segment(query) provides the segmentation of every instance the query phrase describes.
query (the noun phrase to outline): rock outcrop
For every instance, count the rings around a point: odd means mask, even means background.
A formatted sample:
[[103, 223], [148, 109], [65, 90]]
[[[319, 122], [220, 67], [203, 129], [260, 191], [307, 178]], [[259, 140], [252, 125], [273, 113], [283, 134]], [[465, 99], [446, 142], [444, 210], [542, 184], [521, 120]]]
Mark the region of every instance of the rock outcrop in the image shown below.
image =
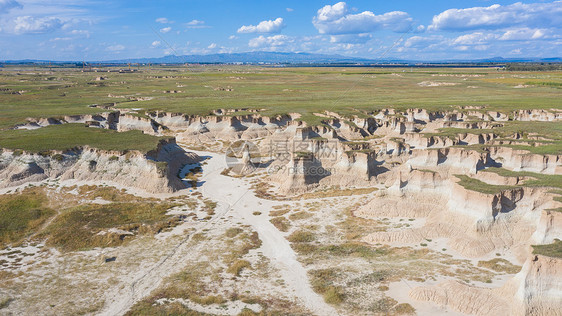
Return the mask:
[[107, 151], [86, 147], [57, 153], [53, 152], [49, 154], [22, 153], [10, 151], [4, 151], [0, 156], [0, 188], [12, 187], [27, 183], [59, 178], [63, 180], [93, 181], [97, 182], [104, 181], [144, 190], [151, 193], [169, 193], [186, 188], [178, 176], [181, 166], [201, 161], [199, 157], [192, 153], [187, 153], [172, 140], [162, 140], [156, 149], [146, 154], [134, 150], [126, 153]]
[[454, 281], [447, 281], [434, 286], [414, 288], [409, 294], [413, 299], [432, 302], [441, 306], [447, 306], [454, 310], [467, 314], [487, 316], [498, 315], [562, 315], [562, 301], [559, 296], [562, 291], [562, 259], [536, 255], [531, 255], [525, 262], [521, 271], [517, 274], [502, 287], [493, 289], [476, 287]]

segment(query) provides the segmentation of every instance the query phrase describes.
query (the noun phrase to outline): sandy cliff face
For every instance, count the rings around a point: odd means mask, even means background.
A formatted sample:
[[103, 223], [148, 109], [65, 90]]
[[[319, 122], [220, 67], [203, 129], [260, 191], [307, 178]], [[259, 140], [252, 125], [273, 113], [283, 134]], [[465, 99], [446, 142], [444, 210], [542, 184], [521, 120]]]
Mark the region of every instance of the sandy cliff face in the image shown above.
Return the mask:
[[472, 286], [454, 281], [447, 281], [434, 286], [414, 288], [409, 294], [413, 299], [432, 302], [442, 306], [447, 306], [457, 311], [468, 314], [475, 315], [562, 315], [562, 300], [560, 299], [562, 291], [562, 260], [558, 258], [553, 258], [537, 255], [532, 255], [525, 262], [521, 271], [501, 288], [491, 289]]
[[80, 149], [47, 155], [24, 153], [20, 155], [10, 151], [4, 151], [0, 157], [0, 187], [5, 188], [42, 180], [59, 178], [63, 180], [106, 181], [155, 193], [170, 193], [181, 189], [185, 187], [178, 175], [182, 165], [199, 162], [200, 158], [194, 154], [185, 152], [173, 141], [162, 141], [155, 150], [146, 154], [135, 152], [125, 153], [105, 151], [87, 147]]
[[[355, 215], [368, 218], [391, 217], [404, 217], [425, 218], [425, 226], [391, 231], [376, 232], [366, 236], [363, 240], [371, 244], [384, 243], [419, 243], [426, 239], [443, 237], [449, 239], [449, 247], [470, 258], [480, 257], [501, 249], [511, 249], [515, 257], [523, 259], [528, 252], [528, 246], [539, 240], [549, 241], [559, 235], [557, 212], [546, 211], [559, 205], [551, 197], [547, 197], [546, 189], [516, 188], [502, 191], [495, 194], [487, 194], [467, 189], [437, 171], [425, 170], [414, 170], [405, 166], [395, 176], [395, 182], [387, 191], [389, 195], [376, 197], [370, 202], [358, 209]], [[393, 208], [401, 199], [415, 201], [416, 206]]]
[[547, 155], [533, 154], [523, 150], [519, 150], [508, 147], [494, 147], [490, 149], [490, 155], [502, 165], [502, 167], [516, 171], [526, 171], [549, 174], [558, 174], [562, 173], [562, 155]]
[[465, 174], [475, 174], [479, 170], [490, 164], [490, 155], [486, 152], [479, 152], [474, 150], [470, 150], [462, 148], [439, 148], [441, 149], [421, 150], [413, 150], [410, 158], [408, 162], [412, 167], [420, 169], [435, 167], [448, 168], [453, 172]]
[[513, 315], [562, 315], [562, 259], [547, 257], [539, 255], [532, 255], [527, 259], [520, 272], [502, 288], [498, 290], [499, 294], [510, 294], [515, 289], [515, 304], [512, 305], [511, 311]]

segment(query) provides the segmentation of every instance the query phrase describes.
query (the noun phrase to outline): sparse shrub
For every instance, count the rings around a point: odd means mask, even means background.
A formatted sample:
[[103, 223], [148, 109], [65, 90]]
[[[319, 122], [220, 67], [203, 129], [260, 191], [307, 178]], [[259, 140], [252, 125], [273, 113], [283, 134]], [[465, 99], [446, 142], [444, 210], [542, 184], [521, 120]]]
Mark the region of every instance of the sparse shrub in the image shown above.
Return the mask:
[[9, 306], [9, 305], [13, 300], [13, 299], [9, 297], [5, 297], [5, 298], [0, 299], [0, 309], [3, 309]]
[[236, 276], [239, 276], [242, 270], [251, 266], [250, 262], [249, 262], [245, 260], [237, 260], [227, 269], [227, 273], [230, 273]]
[[305, 211], [302, 211], [294, 213], [290, 215], [289, 214], [289, 219], [294, 221], [309, 218], [313, 216], [313, 214]]
[[243, 229], [239, 228], [229, 228], [225, 233], [225, 235], [229, 238], [233, 238], [237, 236], [239, 234], [243, 232]]
[[415, 314], [416, 311], [414, 307], [407, 303], [403, 303], [396, 305], [394, 308], [395, 313], [401, 315], [406, 315]]
[[119, 157], [114, 155], [110, 157], [109, 160], [110, 162], [114, 162], [119, 160]]
[[261, 212], [257, 211], [252, 213], [254, 216], [258, 216], [262, 214]]
[[279, 216], [280, 217], [275, 217], [270, 220], [270, 221], [279, 231], [283, 232], [287, 232], [290, 228], [290, 223], [285, 217]]
[[296, 231], [289, 235], [287, 239], [291, 242], [296, 243], [311, 242], [316, 240], [316, 237], [314, 233], [305, 231]]
[[270, 211], [269, 215], [273, 217], [282, 216], [286, 214], [291, 210], [288, 209], [284, 209], [280, 210]]
[[198, 304], [205, 305], [223, 304], [227, 301], [220, 295], [209, 295], [211, 296], [199, 297], [194, 297], [190, 299]]
[[343, 290], [339, 287], [331, 286], [327, 288], [327, 289], [323, 294], [324, 301], [329, 304], [332, 304], [337, 305], [343, 302], [345, 297], [343, 293]]
[[192, 236], [192, 240], [197, 241], [203, 241], [207, 239], [206, 235], [203, 233], [197, 233]]
[[306, 243], [296, 243], [291, 246], [298, 254], [303, 255], [309, 255], [315, 253], [318, 249], [318, 247], [312, 244]]
[[334, 285], [334, 281], [338, 276], [337, 270], [333, 269], [320, 269], [318, 270], [311, 270], [308, 272], [311, 278], [311, 284], [314, 291], [322, 295], [325, 301], [330, 304], [339, 304], [343, 302], [345, 297], [342, 287]]
[[56, 161], [61, 162], [64, 160], [64, 156], [61, 154], [55, 154], [52, 156], [50, 157]]
[[388, 313], [392, 308], [394, 306], [397, 304], [397, 301], [391, 298], [385, 297], [383, 297], [372, 304], [369, 310], [376, 313]]
[[504, 272], [509, 274], [513, 274], [517, 273], [521, 270], [521, 266], [514, 265], [510, 262], [507, 260], [501, 258], [497, 258], [487, 261], [479, 261], [477, 266], [487, 268], [497, 272]]
[[214, 215], [215, 213], [215, 208], [217, 207], [217, 203], [212, 201], [213, 200], [205, 200], [203, 210], [210, 216]]

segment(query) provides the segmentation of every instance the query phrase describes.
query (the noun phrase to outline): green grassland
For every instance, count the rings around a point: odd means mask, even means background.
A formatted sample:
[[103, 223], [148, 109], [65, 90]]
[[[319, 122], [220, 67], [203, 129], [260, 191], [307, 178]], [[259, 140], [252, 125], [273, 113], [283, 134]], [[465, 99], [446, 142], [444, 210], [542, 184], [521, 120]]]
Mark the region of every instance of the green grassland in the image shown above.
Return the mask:
[[99, 234], [112, 228], [116, 228], [127, 232], [145, 234], [155, 234], [166, 228], [174, 226], [178, 220], [173, 218], [165, 213], [174, 205], [166, 203], [142, 203], [113, 203], [106, 205], [88, 205], [80, 206], [63, 211], [44, 232], [48, 246], [52, 246], [64, 251], [86, 250], [96, 247], [113, 247], [122, 244], [126, 235], [111, 233]]
[[51, 150], [58, 150], [62, 151], [73, 148], [88, 145], [98, 149], [123, 152], [131, 150], [138, 150], [146, 153], [155, 148], [161, 138], [145, 134], [139, 131], [116, 132], [116, 131], [97, 128], [91, 128], [87, 127], [83, 124], [63, 124], [61, 125], [53, 125], [38, 129], [32, 130], [6, 130], [1, 132], [0, 139], [0, 148], [20, 150], [31, 152], [43, 152]]
[[[298, 112], [310, 124], [320, 124], [322, 118], [313, 114], [329, 110], [344, 115], [366, 115], [384, 108], [425, 108], [431, 110], [443, 110], [458, 109], [462, 106], [481, 106], [486, 110], [495, 110], [507, 113], [519, 109], [560, 109], [562, 71], [540, 72], [507, 72], [494, 69], [414, 68], [353, 68], [337, 67], [329, 68], [192, 65], [184, 67], [142, 67], [135, 73], [99, 72], [83, 72], [79, 69], [43, 68], [7, 66], [0, 73], [0, 131], [25, 122], [26, 118], [59, 117], [65, 115], [90, 114], [108, 111], [88, 105], [115, 103], [114, 109], [138, 108], [140, 112], [158, 110], [180, 113], [206, 115], [217, 109], [259, 109], [264, 116]], [[14, 139], [47, 133], [58, 134], [77, 127], [57, 127], [36, 132], [17, 131], [0, 134], [0, 146], [15, 148]], [[142, 137], [134, 134], [118, 137], [81, 130], [79, 135], [89, 143], [108, 138], [125, 144], [129, 138]], [[20, 141], [31, 148], [46, 147], [66, 147], [71, 145], [60, 137], [44, 146]], [[536, 123], [518, 123], [505, 128], [536, 130]], [[455, 84], [447, 86], [427, 87], [418, 84], [425, 81]], [[128, 97], [151, 97], [146, 101], [131, 101]], [[153, 139], [139, 139], [135, 144], [150, 143]], [[513, 88], [519, 85], [531, 85], [525, 88]], [[173, 94], [164, 91], [181, 91]], [[95, 80], [102, 76], [106, 80]]]
[[51, 217], [56, 213], [47, 206], [47, 198], [44, 192], [40, 190], [29, 190], [19, 195], [0, 195], [0, 250], [9, 244], [16, 244], [32, 234], [36, 231]]
[[488, 168], [482, 171], [487, 172], [492, 172], [504, 177], [527, 177], [531, 179], [525, 181], [524, 186], [529, 187], [547, 187], [559, 189], [562, 189], [562, 175], [553, 175], [543, 174], [531, 172], [522, 172], [512, 171], [507, 169], [501, 168]]
[[[500, 137], [496, 140], [505, 140], [517, 133], [523, 137], [519, 140], [509, 139], [510, 142], [516, 142], [513, 144], [505, 144], [501, 146], [525, 150], [538, 154], [562, 154], [562, 124], [559, 122], [542, 122], [534, 121], [530, 122], [524, 121], [507, 121], [492, 129], [473, 129], [451, 128], [441, 128], [437, 133], [426, 133], [423, 137], [440, 136], [447, 137], [454, 140], [460, 134], [472, 134], [476, 135], [493, 133]], [[470, 145], [462, 147], [470, 147], [476, 149], [489, 146], [485, 145]], [[528, 138], [532, 135], [535, 138]], [[541, 138], [541, 140], [536, 140], [536, 138]]]
[[153, 235], [177, 225], [181, 222], [179, 217], [167, 214], [168, 210], [179, 204], [169, 201], [162, 202], [138, 198], [119, 191], [117, 189], [92, 186], [79, 187], [79, 191], [83, 197], [103, 197], [113, 202], [104, 205], [98, 204], [90, 204], [76, 205], [75, 197], [65, 197], [66, 207], [54, 206], [45, 189], [40, 187], [28, 188], [19, 193], [0, 195], [0, 250], [10, 245], [17, 245], [27, 239], [31, 241], [46, 240], [46, 245], [65, 251], [85, 250], [97, 247], [111, 247], [118, 246], [137, 235]]
[[540, 245], [533, 245], [533, 254], [541, 255], [558, 258], [562, 258], [562, 241], [558, 239], [556, 239], [552, 244]]
[[[24, 121], [26, 117], [53, 117], [71, 114], [95, 113], [102, 110], [86, 107], [91, 104], [117, 103], [117, 108], [141, 108], [145, 110], [160, 110], [192, 114], [207, 114], [218, 108], [236, 108], [265, 109], [264, 114], [276, 114], [298, 112], [306, 116], [319, 111], [332, 110], [346, 115], [357, 111], [372, 111], [387, 107], [403, 108], [420, 107], [434, 110], [449, 109], [453, 106], [486, 106], [488, 110], [510, 111], [515, 109], [560, 108], [560, 98], [562, 91], [554, 84], [562, 82], [562, 72], [526, 73], [509, 73], [492, 69], [416, 69], [340, 68], [271, 68], [252, 66], [190, 66], [182, 68], [141, 69], [136, 73], [81, 72], [77, 70], [23, 69], [19, 71], [7, 68], [0, 74], [0, 86], [3, 90], [0, 96], [0, 127], [6, 127]], [[123, 98], [110, 98], [110, 94], [120, 96], [153, 97], [150, 101], [133, 102]], [[424, 81], [455, 83], [455, 86], [423, 87], [417, 84]], [[523, 89], [513, 89], [520, 84], [526, 84], [534, 80], [541, 83], [552, 81], [552, 85], [539, 84]], [[169, 90], [183, 91], [176, 94], [165, 94]], [[14, 91], [26, 91], [22, 95], [10, 94]], [[102, 81], [94, 81], [99, 76], [108, 77]], [[229, 87], [234, 91], [214, 90]]]

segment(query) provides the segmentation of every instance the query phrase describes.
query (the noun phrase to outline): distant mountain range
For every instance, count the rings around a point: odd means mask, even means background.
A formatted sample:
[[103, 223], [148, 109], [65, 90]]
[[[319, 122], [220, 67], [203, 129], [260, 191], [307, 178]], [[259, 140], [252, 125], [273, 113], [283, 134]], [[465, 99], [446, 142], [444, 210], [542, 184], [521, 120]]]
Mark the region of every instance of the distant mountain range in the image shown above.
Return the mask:
[[[232, 53], [201, 55], [191, 55], [177, 56], [173, 55], [156, 58], [136, 58], [115, 60], [97, 61], [88, 61], [88, 63], [111, 63], [115, 64], [138, 63], [168, 64], [199, 63], [232, 64], [236, 63], [249, 64], [354, 64], [412, 64], [469, 63], [498, 63], [521, 62], [562, 62], [562, 57], [544, 58], [508, 58], [496, 57], [483, 59], [467, 60], [452, 60], [434, 61], [412, 60], [390, 59], [376, 59], [360, 58], [337, 55], [330, 55], [306, 53], [261, 52], [247, 52], [243, 53]], [[7, 60], [0, 63], [12, 64], [35, 63], [82, 63], [82, 61], [61, 61], [39, 60]]]

